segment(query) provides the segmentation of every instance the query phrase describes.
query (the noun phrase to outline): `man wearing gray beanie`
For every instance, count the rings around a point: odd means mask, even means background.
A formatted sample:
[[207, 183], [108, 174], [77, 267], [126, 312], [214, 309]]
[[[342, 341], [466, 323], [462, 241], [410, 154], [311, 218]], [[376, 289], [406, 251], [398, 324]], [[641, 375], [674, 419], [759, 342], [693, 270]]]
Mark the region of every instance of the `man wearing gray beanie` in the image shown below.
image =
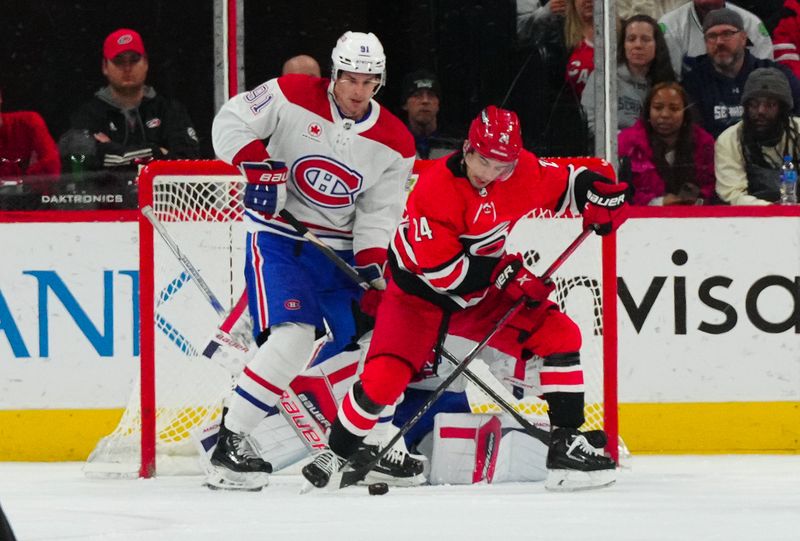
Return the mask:
[[743, 22], [743, 31], [750, 43], [750, 51], [756, 58], [773, 59], [773, 45], [769, 33], [761, 20], [754, 14], [738, 6], [723, 0], [694, 0], [667, 13], [659, 20], [669, 51], [675, 73], [681, 78], [683, 64], [690, 68], [695, 58], [706, 53], [706, 45], [704, 37], [704, 23], [709, 14], [716, 9], [727, 8], [739, 14]]
[[697, 58], [693, 69], [684, 73], [683, 84], [694, 106], [699, 114], [702, 126], [716, 138], [726, 129], [739, 121], [744, 113], [741, 101], [742, 92], [748, 76], [756, 69], [767, 67], [780, 67], [787, 75], [796, 107], [795, 112], [800, 113], [800, 82], [789, 69], [770, 60], [757, 58], [747, 49], [748, 36], [745, 32], [745, 21], [737, 10], [723, 8], [709, 12], [704, 18], [703, 27], [707, 53]]
[[719, 137], [715, 146], [716, 191], [723, 201], [733, 205], [766, 205], [778, 201], [781, 166], [785, 156], [790, 156], [797, 167], [800, 156], [800, 119], [790, 114], [796, 101], [792, 94], [789, 82], [785, 73], [773, 67], [755, 69], [747, 79], [742, 96], [744, 115], [743, 120], [724, 131]]

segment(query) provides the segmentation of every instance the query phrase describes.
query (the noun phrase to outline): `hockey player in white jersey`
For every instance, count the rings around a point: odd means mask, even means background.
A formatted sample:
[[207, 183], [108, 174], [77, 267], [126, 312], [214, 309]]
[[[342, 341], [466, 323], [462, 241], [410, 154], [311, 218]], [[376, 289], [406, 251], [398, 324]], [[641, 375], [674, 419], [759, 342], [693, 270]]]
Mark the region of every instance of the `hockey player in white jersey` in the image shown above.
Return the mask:
[[[399, 222], [405, 201], [404, 188], [412, 167], [415, 152], [413, 137], [398, 119], [372, 99], [385, 81], [385, 56], [379, 39], [371, 33], [345, 32], [333, 48], [331, 80], [303, 75], [286, 75], [268, 81], [226, 102], [214, 119], [212, 135], [216, 155], [239, 168], [248, 181], [244, 198], [248, 227], [245, 269], [249, 306], [258, 350], [237, 381], [211, 462], [216, 470], [206, 478], [211, 487], [255, 490], [267, 484], [272, 467], [255, 453], [247, 437], [316, 353], [315, 363], [331, 357], [353, 340], [356, 330], [353, 311], [359, 307], [371, 316], [381, 291], [374, 289], [364, 293], [303, 238], [278, 214], [285, 208], [375, 285], [384, 284], [383, 273], [390, 237]], [[326, 333], [326, 324], [332, 338], [317, 352], [312, 351], [316, 340]]]

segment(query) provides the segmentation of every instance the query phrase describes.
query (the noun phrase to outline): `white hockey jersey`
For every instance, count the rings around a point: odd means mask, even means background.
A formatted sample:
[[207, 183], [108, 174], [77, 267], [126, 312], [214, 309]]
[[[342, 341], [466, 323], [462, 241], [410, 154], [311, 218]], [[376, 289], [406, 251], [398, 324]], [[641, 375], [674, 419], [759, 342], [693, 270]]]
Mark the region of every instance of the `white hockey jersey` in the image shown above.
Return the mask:
[[[343, 117], [333, 99], [330, 80], [303, 75], [286, 75], [266, 82], [250, 91], [236, 96], [224, 105], [214, 119], [212, 130], [213, 146], [218, 157], [231, 164], [241, 149], [255, 141], [269, 139], [267, 150], [272, 159], [285, 162], [290, 172], [285, 208], [333, 248], [339, 250], [352, 249], [354, 253], [376, 248], [384, 251], [400, 220], [405, 202], [404, 189], [414, 161], [415, 150], [413, 137], [400, 120], [372, 99], [366, 116], [357, 122]], [[294, 230], [279, 217], [268, 219], [256, 212], [247, 211], [252, 231], [264, 230], [303, 240]]]

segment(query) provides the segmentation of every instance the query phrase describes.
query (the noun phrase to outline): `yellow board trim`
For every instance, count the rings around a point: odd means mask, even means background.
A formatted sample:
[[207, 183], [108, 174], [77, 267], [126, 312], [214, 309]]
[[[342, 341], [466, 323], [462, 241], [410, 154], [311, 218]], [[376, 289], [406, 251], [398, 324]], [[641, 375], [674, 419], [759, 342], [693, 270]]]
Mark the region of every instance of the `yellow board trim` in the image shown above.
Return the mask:
[[78, 409], [74, 410], [0, 410], [0, 461], [29, 461], [33, 462], [54, 461], [85, 461], [100, 439], [114, 430], [121, 418], [124, 409]]
[[678, 454], [761, 453], [800, 453], [800, 402], [726, 402], [722, 403], [626, 403], [620, 405], [620, 432], [631, 453]]
[[[620, 432], [632, 454], [800, 453], [800, 402], [728, 402], [724, 403], [626, 403], [620, 405]], [[80, 410], [12, 410], [0, 411], [0, 461], [84, 461], [100, 439], [114, 430], [123, 413], [123, 409], [84, 409]]]

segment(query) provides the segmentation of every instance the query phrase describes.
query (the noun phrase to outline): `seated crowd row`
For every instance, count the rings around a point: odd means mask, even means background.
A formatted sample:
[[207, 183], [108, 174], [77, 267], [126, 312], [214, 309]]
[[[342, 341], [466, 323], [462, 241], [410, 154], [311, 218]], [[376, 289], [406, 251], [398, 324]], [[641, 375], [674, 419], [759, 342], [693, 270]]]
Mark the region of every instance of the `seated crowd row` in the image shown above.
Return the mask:
[[[634, 205], [710, 204], [717, 203], [765, 205], [777, 201], [780, 169], [786, 155], [799, 159], [800, 125], [793, 114], [800, 114], [800, 56], [789, 38], [794, 33], [800, 42], [800, 7], [795, 0], [787, 0], [777, 29], [783, 37], [774, 45], [764, 25], [754, 14], [723, 0], [674, 0], [650, 3], [679, 5], [656, 21], [657, 7], [648, 14], [634, 13], [619, 24], [617, 93], [620, 163], [635, 190]], [[151, 159], [200, 158], [198, 138], [187, 111], [181, 104], [158, 94], [147, 84], [148, 60], [141, 37], [133, 30], [121, 29], [107, 36], [103, 49], [103, 72], [109, 83], [71, 117], [71, 129], [61, 137], [57, 148], [40, 116], [32, 111], [0, 114], [0, 178], [60, 173], [63, 165], [74, 170], [135, 170], [136, 165]], [[590, 131], [595, 123], [595, 74], [593, 70], [593, 0], [550, 0], [543, 3], [518, 0], [518, 32], [524, 33], [521, 5], [534, 17], [564, 17], [564, 34], [571, 51], [564, 79], [580, 100]], [[404, 78], [402, 93], [406, 124], [415, 137], [418, 158], [439, 157], [431, 148], [443, 139], [445, 148], [458, 147], [458, 138], [442, 137], [436, 120], [442, 91], [433, 73], [423, 69]], [[319, 76], [319, 68], [313, 58], [303, 56], [286, 63], [283, 72], [299, 72]]]

